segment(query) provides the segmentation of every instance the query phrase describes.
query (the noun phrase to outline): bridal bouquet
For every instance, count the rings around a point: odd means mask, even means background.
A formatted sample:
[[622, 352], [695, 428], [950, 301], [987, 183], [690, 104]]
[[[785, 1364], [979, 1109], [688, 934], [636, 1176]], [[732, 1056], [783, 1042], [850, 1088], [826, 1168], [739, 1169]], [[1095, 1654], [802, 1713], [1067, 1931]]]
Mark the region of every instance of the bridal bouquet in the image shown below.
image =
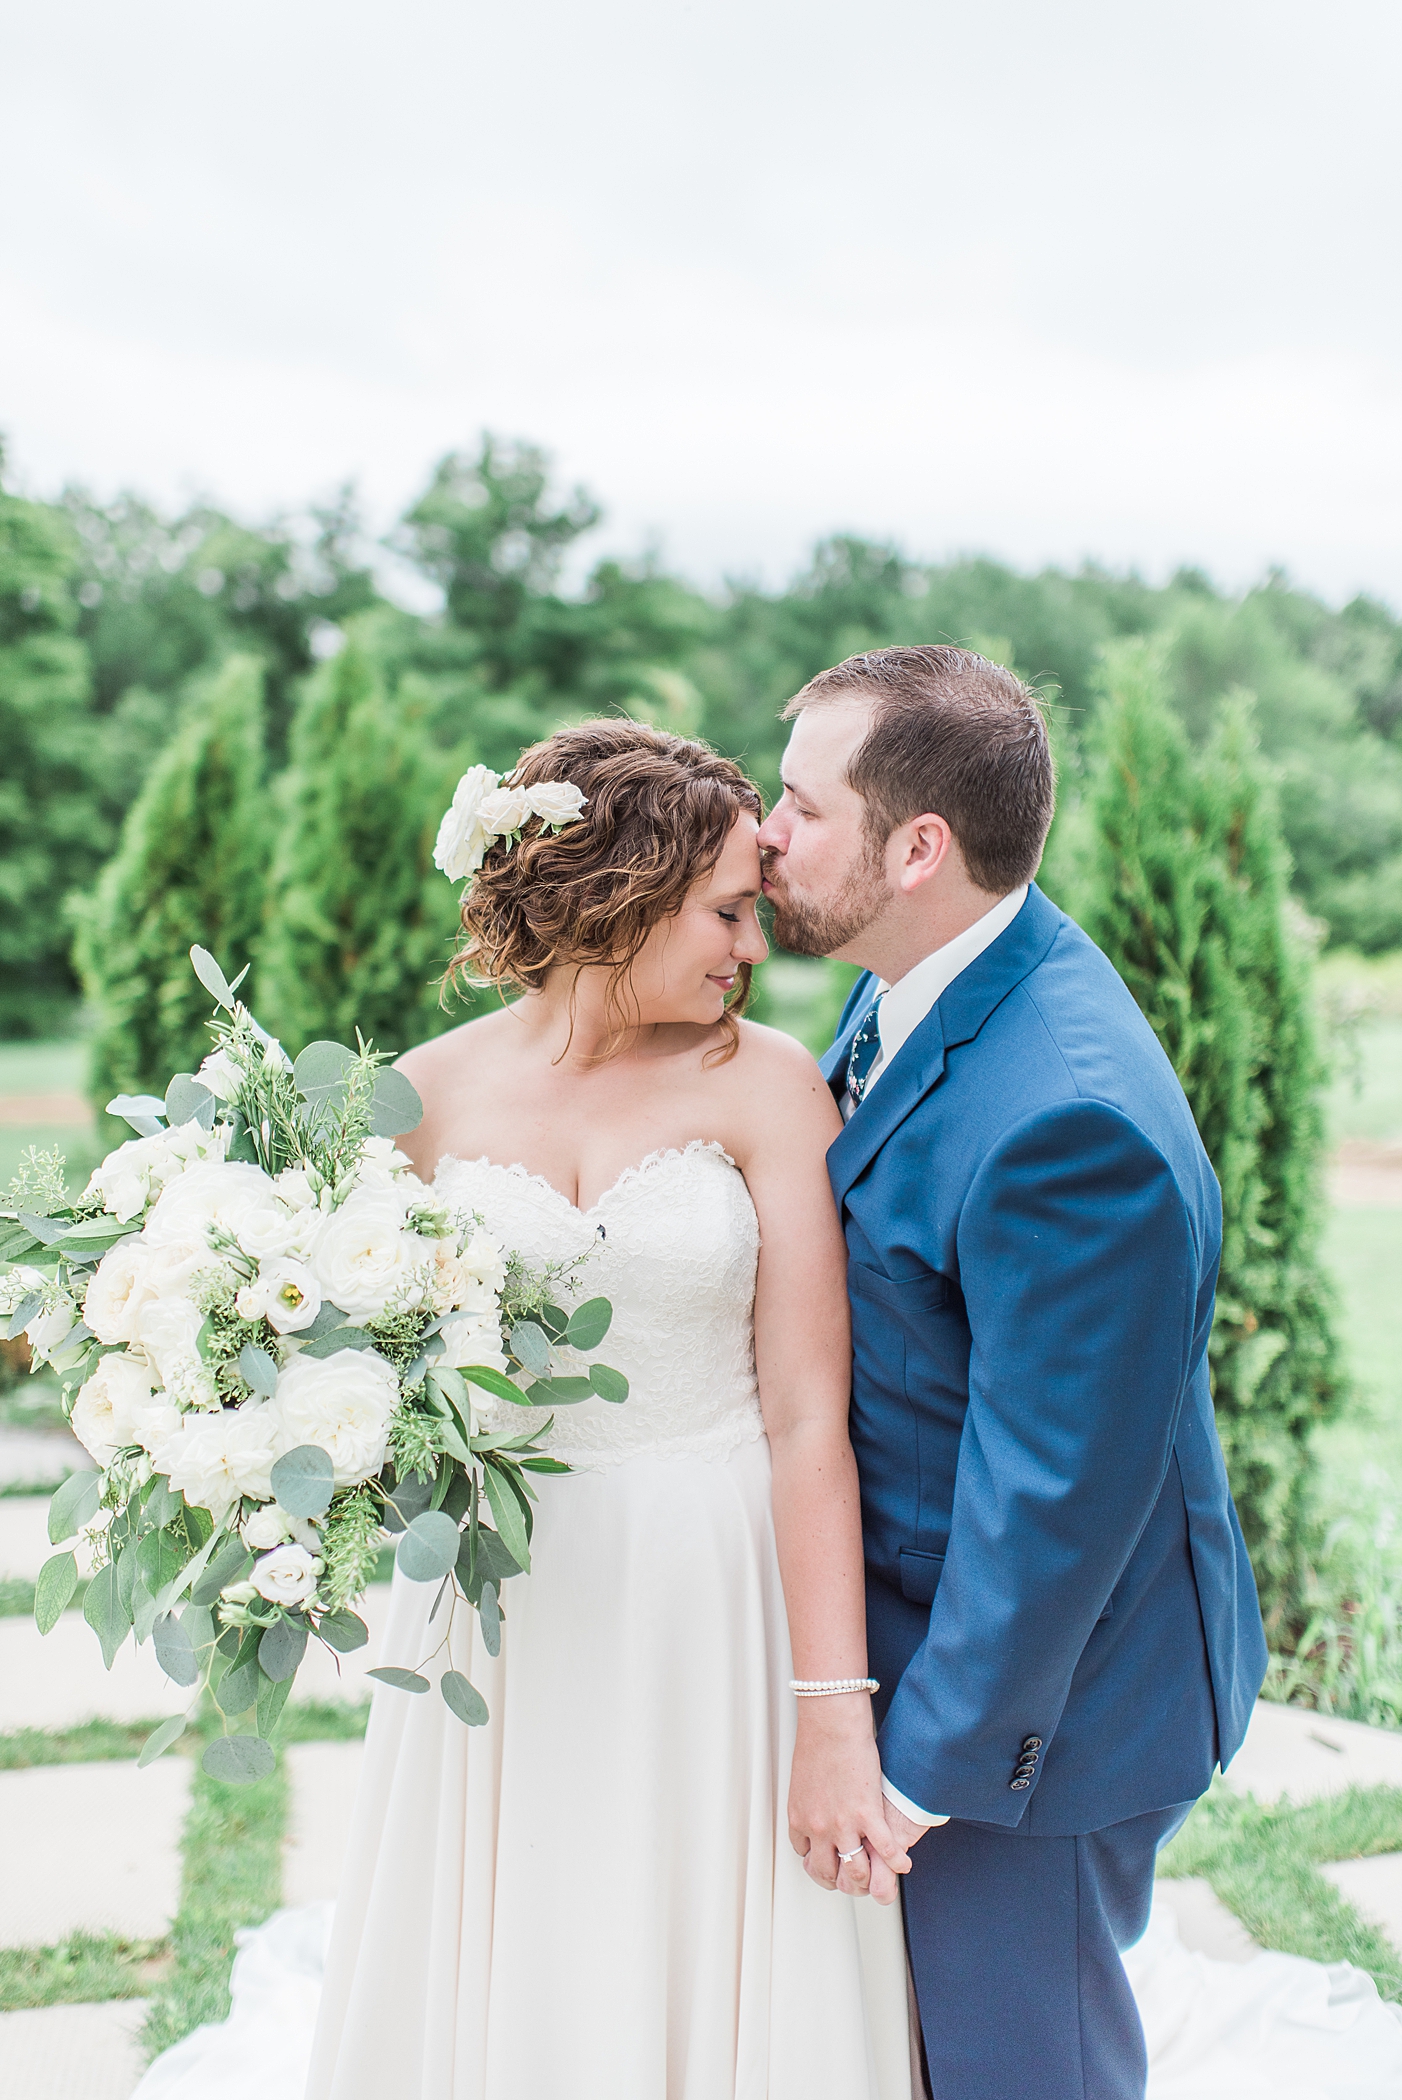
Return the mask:
[[[195, 947], [191, 963], [217, 1005], [216, 1047], [195, 1075], [177, 1074], [163, 1096], [119, 1097], [108, 1106], [137, 1132], [103, 1161], [77, 1201], [67, 1201], [61, 1159], [31, 1157], [0, 1216], [0, 1309], [40, 1363], [60, 1372], [71, 1426], [100, 1469], [71, 1476], [52, 1498], [48, 1535], [60, 1547], [84, 1529], [95, 1568], [82, 1604], [109, 1667], [128, 1634], [150, 1641], [171, 1680], [210, 1692], [226, 1723], [203, 1757], [215, 1777], [247, 1782], [272, 1769], [270, 1738], [310, 1639], [349, 1653], [369, 1638], [354, 1610], [390, 1533], [404, 1575], [439, 1586], [477, 1611], [487, 1651], [500, 1651], [500, 1583], [529, 1567], [534, 1473], [566, 1472], [528, 1433], [482, 1426], [472, 1392], [531, 1407], [627, 1397], [627, 1380], [602, 1363], [563, 1376], [558, 1350], [587, 1355], [605, 1338], [612, 1308], [598, 1297], [568, 1313], [555, 1302], [576, 1280], [562, 1268], [535, 1274], [415, 1176], [393, 1141], [422, 1118], [415, 1089], [368, 1047], [314, 1042], [293, 1063], [240, 1002], [212, 955]], [[68, 1545], [43, 1566], [34, 1607], [41, 1633], [50, 1631], [78, 1588], [78, 1558]], [[468, 1725], [486, 1721], [486, 1703], [464, 1674], [451, 1668], [440, 1678], [444, 1701]], [[189, 1715], [168, 1719], [145, 1743], [139, 1763], [156, 1758], [185, 1728]], [[430, 1689], [419, 1670], [386, 1666], [370, 1674], [412, 1693]]]

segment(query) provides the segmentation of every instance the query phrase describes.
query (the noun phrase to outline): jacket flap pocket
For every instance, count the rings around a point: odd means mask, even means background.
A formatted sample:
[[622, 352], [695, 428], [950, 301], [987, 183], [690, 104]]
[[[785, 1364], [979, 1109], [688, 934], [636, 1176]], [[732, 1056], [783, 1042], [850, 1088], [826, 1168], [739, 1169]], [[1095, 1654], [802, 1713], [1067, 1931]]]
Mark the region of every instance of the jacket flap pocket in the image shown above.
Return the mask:
[[900, 1549], [900, 1585], [903, 1596], [909, 1601], [927, 1605], [933, 1602], [944, 1563], [944, 1555], [923, 1552], [912, 1549]]
[[908, 1278], [891, 1278], [861, 1263], [849, 1259], [848, 1270], [849, 1289], [854, 1296], [873, 1302], [889, 1311], [901, 1313], [937, 1310], [947, 1302], [952, 1293], [948, 1278], [931, 1270]]

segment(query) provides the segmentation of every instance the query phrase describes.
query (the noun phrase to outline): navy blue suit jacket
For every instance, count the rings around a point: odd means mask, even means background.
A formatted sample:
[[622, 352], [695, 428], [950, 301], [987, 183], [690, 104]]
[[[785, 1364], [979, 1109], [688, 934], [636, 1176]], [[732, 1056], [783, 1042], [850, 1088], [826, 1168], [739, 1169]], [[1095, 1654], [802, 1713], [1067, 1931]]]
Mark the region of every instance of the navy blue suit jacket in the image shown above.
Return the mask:
[[[1083, 1832], [1197, 1796], [1239, 1747], [1267, 1660], [1256, 1594], [1214, 1424], [1206, 1354], [1220, 1249], [1220, 1194], [1183, 1093], [1162, 1049], [1112, 966], [1082, 931], [1034, 886], [1016, 919], [945, 991], [831, 1147], [828, 1166], [846, 1232], [854, 1340], [852, 1434], [862, 1485], [871, 1649], [883, 1768], [895, 1787], [929, 1810], [1045, 1836]], [[823, 1070], [840, 1095], [850, 1041], [875, 992], [867, 976], [854, 989]]]

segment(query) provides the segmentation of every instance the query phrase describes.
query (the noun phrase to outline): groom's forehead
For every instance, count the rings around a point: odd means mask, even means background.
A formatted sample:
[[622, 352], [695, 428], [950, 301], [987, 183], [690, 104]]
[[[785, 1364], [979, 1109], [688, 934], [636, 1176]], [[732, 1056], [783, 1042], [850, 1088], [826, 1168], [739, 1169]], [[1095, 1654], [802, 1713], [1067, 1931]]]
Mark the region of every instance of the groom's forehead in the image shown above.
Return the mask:
[[846, 767], [869, 729], [873, 709], [870, 701], [853, 699], [806, 707], [796, 718], [780, 767], [782, 781], [796, 791], [807, 788], [814, 792], [845, 783]]

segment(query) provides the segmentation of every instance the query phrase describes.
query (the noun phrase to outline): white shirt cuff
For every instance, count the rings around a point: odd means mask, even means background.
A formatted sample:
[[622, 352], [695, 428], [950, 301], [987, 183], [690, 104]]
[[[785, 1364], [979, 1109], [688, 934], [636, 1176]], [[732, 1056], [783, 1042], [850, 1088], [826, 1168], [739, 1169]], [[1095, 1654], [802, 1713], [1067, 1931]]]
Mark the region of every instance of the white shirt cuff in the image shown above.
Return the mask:
[[919, 1824], [926, 1828], [936, 1827], [946, 1823], [951, 1819], [946, 1815], [934, 1814], [918, 1806], [905, 1796], [883, 1775], [882, 1782], [882, 1794], [903, 1814], [911, 1821]]

